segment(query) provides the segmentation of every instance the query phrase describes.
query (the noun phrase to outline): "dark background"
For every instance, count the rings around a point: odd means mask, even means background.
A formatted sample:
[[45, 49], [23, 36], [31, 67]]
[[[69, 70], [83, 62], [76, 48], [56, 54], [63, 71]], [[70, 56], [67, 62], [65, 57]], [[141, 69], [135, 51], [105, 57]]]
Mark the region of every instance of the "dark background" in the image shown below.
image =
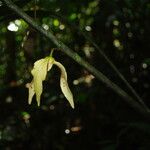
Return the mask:
[[[0, 149], [5, 150], [17, 150], [21, 149], [42, 150], [92, 150], [96, 149], [103, 150], [150, 150], [150, 125], [148, 121], [136, 112], [116, 94], [111, 90], [106, 87], [86, 70], [60, 51], [55, 50], [54, 55], [55, 59], [60, 62], [66, 67], [69, 85], [74, 95], [75, 109], [72, 109], [67, 101], [63, 96], [60, 89], [59, 82], [60, 73], [58, 69], [54, 67], [48, 74], [46, 81], [44, 81], [44, 90], [41, 101], [41, 106], [38, 107], [34, 98], [31, 105], [27, 104], [28, 92], [24, 85], [31, 81], [32, 77], [30, 72], [35, 61], [50, 54], [50, 49], [56, 46], [37, 32], [0, 2]], [[96, 49], [80, 32], [86, 32], [91, 38], [106, 54], [113, 62], [141, 97], [148, 106], [150, 106], [150, 72], [150, 11], [150, 0], [80, 0], [76, 1], [62, 0], [14, 0], [15, 3], [47, 30], [51, 31], [58, 39], [62, 41], [99, 70], [105, 74], [108, 78], [116, 83], [123, 89], [132, 95], [129, 90], [119, 78]], [[35, 14], [35, 8], [37, 9]]]

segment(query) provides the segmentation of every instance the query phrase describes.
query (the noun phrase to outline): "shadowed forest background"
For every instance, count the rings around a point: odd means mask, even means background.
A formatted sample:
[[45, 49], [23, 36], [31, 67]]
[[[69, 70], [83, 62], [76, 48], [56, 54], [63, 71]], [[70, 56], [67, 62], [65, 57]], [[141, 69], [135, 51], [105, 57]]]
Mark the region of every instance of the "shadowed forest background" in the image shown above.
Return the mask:
[[[30, 26], [21, 18], [0, 1], [0, 150], [20, 150], [24, 149], [39, 150], [137, 150], [150, 150], [150, 121], [138, 113], [119, 96], [101, 82], [90, 72], [70, 58], [60, 50], [54, 50], [54, 58], [63, 64], [67, 70], [69, 86], [74, 96], [75, 106], [73, 110], [66, 99], [62, 94], [59, 83], [60, 71], [55, 67], [49, 72], [43, 87], [44, 88], [41, 100], [41, 107], [37, 106], [36, 101], [34, 96], [32, 104], [28, 106], [28, 91], [25, 85], [32, 80], [31, 70], [35, 61], [49, 55], [52, 48], [57, 48], [52, 42]], [[92, 39], [99, 47], [112, 61], [139, 95], [148, 107], [150, 107], [150, 0], [80, 0], [76, 1], [62, 0], [13, 0], [14, 3], [30, 16], [42, 27], [46, 30], [52, 32], [55, 36], [101, 72], [105, 74], [109, 79], [117, 84], [130, 95], [135, 97], [102, 56], [99, 50], [97, 50], [91, 42]]]

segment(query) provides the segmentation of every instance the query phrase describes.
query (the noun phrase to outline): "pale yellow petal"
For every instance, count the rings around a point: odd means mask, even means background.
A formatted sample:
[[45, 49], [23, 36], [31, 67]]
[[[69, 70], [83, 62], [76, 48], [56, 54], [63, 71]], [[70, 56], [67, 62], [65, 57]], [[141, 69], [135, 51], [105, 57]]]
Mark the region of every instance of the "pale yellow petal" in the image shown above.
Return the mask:
[[45, 57], [47, 58], [41, 59], [39, 60], [34, 63], [34, 67], [32, 71], [31, 72], [33, 76], [33, 81], [34, 89], [36, 96], [36, 100], [38, 104], [38, 106], [40, 105], [40, 101], [41, 95], [43, 91], [43, 87], [42, 83], [45, 79], [47, 74], [47, 70], [48, 72], [52, 67], [53, 63], [51, 62], [53, 62], [51, 58], [50, 60], [50, 57]]
[[31, 104], [32, 100], [33, 97], [35, 93], [33, 83], [31, 82], [32, 83], [27, 83], [26, 86], [28, 88], [29, 92], [28, 100], [28, 104]]
[[33, 77], [37, 75], [38, 75], [39, 78], [43, 80], [45, 80], [47, 72], [47, 69], [48, 59], [44, 58], [45, 59], [41, 59], [39, 60], [34, 63], [34, 67], [31, 72], [33, 76]]
[[61, 71], [60, 84], [61, 89], [64, 95], [69, 102], [72, 108], [74, 108], [74, 104], [73, 97], [72, 93], [68, 85], [67, 78], [67, 74], [66, 70], [62, 64], [56, 61], [54, 61], [54, 64], [58, 66], [59, 67]]

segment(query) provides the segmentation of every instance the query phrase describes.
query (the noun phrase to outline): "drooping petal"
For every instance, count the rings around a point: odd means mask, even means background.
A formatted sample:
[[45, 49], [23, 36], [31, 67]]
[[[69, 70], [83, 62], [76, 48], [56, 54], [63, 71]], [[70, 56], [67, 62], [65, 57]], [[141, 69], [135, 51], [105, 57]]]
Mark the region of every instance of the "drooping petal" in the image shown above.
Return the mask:
[[36, 96], [36, 100], [39, 107], [40, 104], [40, 100], [43, 89], [43, 87], [42, 82], [46, 79], [47, 71], [48, 71], [52, 68], [53, 62], [53, 60], [49, 57], [45, 57], [47, 58], [41, 59], [39, 60], [34, 63], [34, 67], [32, 71], [31, 72], [33, 76], [33, 81], [34, 89]]
[[61, 89], [64, 95], [69, 102], [72, 108], [74, 108], [74, 104], [73, 97], [72, 93], [68, 85], [67, 78], [67, 73], [65, 67], [60, 63], [56, 61], [54, 61], [54, 64], [58, 66], [59, 67], [61, 71], [60, 84]]
[[32, 83], [27, 83], [26, 86], [29, 90], [28, 103], [29, 104], [31, 104], [32, 100], [33, 97], [35, 93], [33, 83], [31, 82]]

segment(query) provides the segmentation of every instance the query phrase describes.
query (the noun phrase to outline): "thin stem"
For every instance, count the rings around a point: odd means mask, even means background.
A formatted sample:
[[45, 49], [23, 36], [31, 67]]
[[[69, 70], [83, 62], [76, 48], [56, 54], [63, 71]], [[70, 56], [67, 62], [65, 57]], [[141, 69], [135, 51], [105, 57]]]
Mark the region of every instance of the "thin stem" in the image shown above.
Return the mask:
[[125, 84], [127, 86], [131, 92], [136, 98], [141, 105], [145, 108], [147, 108], [147, 107], [141, 98], [136, 92], [130, 84], [125, 78], [123, 74], [121, 73], [110, 59], [99, 47], [88, 35], [83, 32], [82, 33], [86, 39], [88, 39], [94, 46], [104, 58], [111, 67], [116, 73]]
[[149, 120], [150, 120], [149, 109], [145, 109], [137, 102], [122, 89], [120, 87], [110, 80], [103, 74], [94, 67], [87, 62], [76, 53], [68, 47], [63, 43], [56, 38], [52, 33], [45, 30], [40, 26], [30, 17], [25, 13], [10, 0], [2, 0], [11, 10], [17, 14], [33, 27], [35, 29], [40, 33], [46, 37], [50, 40], [60, 49], [67, 55], [82, 66], [92, 73], [95, 77], [105, 84], [106, 86], [110, 88], [117, 94], [126, 102], [139, 113], [145, 117]]
[[53, 53], [55, 49], [56, 48], [52, 48], [50, 55], [51, 58], [53, 54]]

